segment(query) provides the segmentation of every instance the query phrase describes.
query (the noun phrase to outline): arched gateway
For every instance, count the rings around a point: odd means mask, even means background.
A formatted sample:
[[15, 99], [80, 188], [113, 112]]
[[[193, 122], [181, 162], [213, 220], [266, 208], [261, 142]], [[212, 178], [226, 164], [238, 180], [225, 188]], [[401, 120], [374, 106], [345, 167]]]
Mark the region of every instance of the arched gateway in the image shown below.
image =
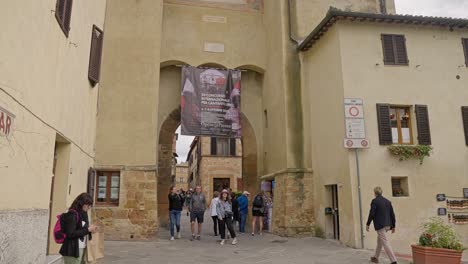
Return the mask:
[[302, 108], [299, 82], [300, 76], [294, 44], [290, 43], [277, 17], [286, 10], [283, 1], [254, 1], [234, 7], [220, 3], [209, 7], [181, 4], [177, 1], [147, 0], [141, 1], [108, 1], [102, 72], [96, 134], [96, 160], [95, 167], [98, 171], [111, 171], [120, 177], [119, 201], [111, 205], [96, 207], [96, 218], [104, 224], [107, 238], [127, 240], [136, 239], [142, 240], [154, 238], [159, 228], [167, 219], [167, 194], [170, 181], [169, 166], [172, 155], [172, 137], [180, 122], [181, 65], [236, 69], [242, 69], [241, 84], [242, 88], [241, 103], [243, 135], [242, 175], [244, 188], [253, 193], [259, 190], [262, 180], [275, 180], [276, 186], [272, 228], [274, 233], [286, 235], [301, 233], [312, 233], [314, 225], [312, 177], [310, 171], [311, 164], [304, 164], [304, 151], [302, 137]]

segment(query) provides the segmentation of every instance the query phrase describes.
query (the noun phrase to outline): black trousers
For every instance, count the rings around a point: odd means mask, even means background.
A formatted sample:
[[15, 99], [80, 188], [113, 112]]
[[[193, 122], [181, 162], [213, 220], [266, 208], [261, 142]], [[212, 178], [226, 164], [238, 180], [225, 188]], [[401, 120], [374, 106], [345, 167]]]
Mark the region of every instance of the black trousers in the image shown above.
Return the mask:
[[233, 238], [237, 237], [233, 227], [232, 221], [232, 217], [226, 217], [222, 220], [219, 220], [218, 218], [219, 223], [219, 227], [221, 236], [221, 239], [225, 239], [226, 235], [226, 226], [232, 238]]
[[219, 235], [218, 234], [218, 230], [220, 230], [220, 226], [218, 226], [219, 222], [218, 224], [219, 221], [217, 216], [212, 216], [213, 224], [213, 228], [215, 236]]

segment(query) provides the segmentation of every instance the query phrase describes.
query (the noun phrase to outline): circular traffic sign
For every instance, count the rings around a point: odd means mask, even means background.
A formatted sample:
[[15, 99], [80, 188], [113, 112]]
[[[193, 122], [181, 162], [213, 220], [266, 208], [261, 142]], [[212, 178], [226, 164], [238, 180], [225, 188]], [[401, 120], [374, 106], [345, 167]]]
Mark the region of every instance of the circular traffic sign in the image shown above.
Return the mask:
[[359, 108], [355, 107], [357, 106], [353, 106], [351, 107], [350, 107], [348, 111], [351, 116], [353, 117], [357, 117], [359, 114], [360, 113]]

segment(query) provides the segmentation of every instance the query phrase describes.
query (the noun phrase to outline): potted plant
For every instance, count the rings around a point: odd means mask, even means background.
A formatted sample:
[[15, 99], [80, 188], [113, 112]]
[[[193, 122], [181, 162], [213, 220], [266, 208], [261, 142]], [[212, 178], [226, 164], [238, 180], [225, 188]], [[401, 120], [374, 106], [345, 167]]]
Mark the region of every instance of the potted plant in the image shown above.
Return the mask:
[[419, 239], [419, 245], [412, 245], [412, 251], [414, 264], [436, 264], [440, 263], [449, 264], [461, 264], [462, 253], [464, 249], [460, 238], [449, 224], [446, 224], [440, 217], [433, 217], [427, 222], [423, 224], [423, 232]]

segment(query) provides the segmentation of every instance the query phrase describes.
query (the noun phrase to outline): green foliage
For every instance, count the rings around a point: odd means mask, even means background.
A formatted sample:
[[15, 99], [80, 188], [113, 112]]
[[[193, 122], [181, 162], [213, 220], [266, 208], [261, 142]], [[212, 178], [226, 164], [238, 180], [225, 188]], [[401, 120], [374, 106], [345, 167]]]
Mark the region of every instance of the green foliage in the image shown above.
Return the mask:
[[419, 245], [427, 247], [439, 248], [450, 249], [458, 251], [463, 251], [464, 249], [459, 236], [458, 236], [450, 225], [445, 223], [441, 218], [437, 217], [432, 217], [429, 221], [423, 224], [423, 233], [419, 239]]
[[388, 148], [389, 152], [394, 155], [399, 157], [399, 160], [402, 161], [412, 158], [416, 158], [420, 160], [420, 164], [422, 164], [425, 157], [429, 157], [433, 149], [431, 146], [425, 145], [389, 145]]

